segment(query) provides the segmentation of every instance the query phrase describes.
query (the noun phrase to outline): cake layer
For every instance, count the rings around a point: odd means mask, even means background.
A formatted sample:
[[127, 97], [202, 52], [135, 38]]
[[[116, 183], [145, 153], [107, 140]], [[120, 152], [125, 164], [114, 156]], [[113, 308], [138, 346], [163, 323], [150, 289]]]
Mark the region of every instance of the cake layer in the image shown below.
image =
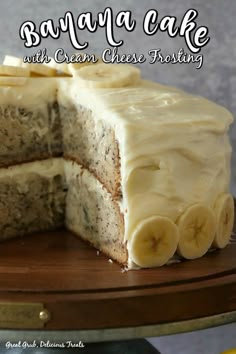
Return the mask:
[[8, 238], [21, 236], [35, 232], [55, 229], [64, 226], [65, 199], [66, 189], [62, 160], [58, 159], [53, 159], [37, 162], [29, 163], [7, 168], [0, 169], [0, 240]]
[[88, 169], [102, 182], [115, 199], [119, 199], [121, 195], [120, 176], [120, 162], [118, 142], [116, 140], [114, 131], [106, 122], [95, 120], [91, 111], [82, 106], [74, 104], [75, 105], [60, 106], [60, 115], [62, 124], [63, 138], [63, 145], [64, 157], [68, 159], [74, 160]]
[[20, 87], [9, 88], [1, 87], [0, 104], [0, 142], [0, 167], [12, 165], [19, 163], [24, 162], [47, 158], [53, 156], [58, 156], [62, 154], [62, 136], [61, 123], [59, 118], [58, 105], [56, 99], [56, 83], [54, 79], [49, 81], [37, 79], [30, 79], [24, 88]]
[[66, 224], [67, 228], [112, 258], [122, 264], [127, 263], [128, 257], [126, 246], [124, 239], [124, 221], [118, 204], [99, 181], [86, 169], [74, 162], [65, 161], [65, 171], [68, 188], [68, 192], [66, 200]]

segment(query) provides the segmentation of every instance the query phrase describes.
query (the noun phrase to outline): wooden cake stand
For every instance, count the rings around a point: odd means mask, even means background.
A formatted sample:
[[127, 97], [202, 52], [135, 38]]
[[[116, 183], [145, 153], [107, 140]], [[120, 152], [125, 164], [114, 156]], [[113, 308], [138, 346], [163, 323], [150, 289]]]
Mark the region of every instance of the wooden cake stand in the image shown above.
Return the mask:
[[67, 340], [93, 342], [163, 335], [194, 330], [236, 321], [236, 240], [223, 250], [211, 252], [199, 260], [185, 261], [156, 269], [125, 271], [117, 264], [110, 261], [104, 256], [68, 232], [62, 230], [57, 232], [45, 233], [8, 241], [0, 245], [0, 340], [29, 340], [33, 338], [63, 342]]

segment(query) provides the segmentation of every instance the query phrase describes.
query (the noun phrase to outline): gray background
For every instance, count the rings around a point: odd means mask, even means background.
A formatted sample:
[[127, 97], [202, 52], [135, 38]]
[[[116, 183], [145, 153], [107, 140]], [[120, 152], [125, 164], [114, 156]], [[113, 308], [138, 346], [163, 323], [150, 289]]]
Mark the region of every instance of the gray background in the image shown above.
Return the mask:
[[[183, 64], [169, 65], [157, 63], [152, 65], [146, 63], [141, 65], [143, 77], [163, 83], [180, 87], [194, 93], [205, 96], [223, 105], [236, 114], [236, 101], [235, 97], [236, 87], [236, 0], [182, 0], [178, 1], [172, 0], [128, 0], [124, 1], [112, 0], [108, 1], [102, 0], [93, 1], [75, 0], [66, 1], [60, 0], [43, 0], [37, 1], [31, 0], [10, 0], [6, 1], [0, 0], [0, 55], [2, 59], [5, 53], [19, 56], [34, 54], [39, 48], [29, 50], [24, 48], [23, 42], [19, 37], [19, 29], [22, 23], [27, 20], [33, 20], [38, 26], [41, 21], [52, 18], [57, 22], [58, 18], [64, 15], [69, 9], [75, 16], [84, 11], [91, 11], [96, 14], [107, 6], [111, 6], [115, 14], [121, 10], [131, 10], [138, 23], [134, 32], [128, 33], [122, 29], [115, 29], [116, 38], [125, 40], [124, 46], [119, 49], [119, 53], [142, 53], [147, 54], [151, 48], [161, 48], [164, 54], [173, 53], [182, 47], [186, 50], [184, 39], [177, 37], [173, 39], [169, 38], [166, 33], [159, 32], [155, 35], [149, 37], [144, 34], [142, 28], [142, 20], [147, 10], [154, 8], [158, 10], [160, 18], [167, 15], [177, 16], [179, 23], [185, 12], [190, 8], [194, 8], [200, 12], [197, 21], [198, 25], [205, 25], [209, 27], [210, 42], [201, 50], [204, 57], [204, 66], [199, 70], [195, 69], [196, 64]], [[155, 344], [160, 348], [163, 354], [177, 353], [184, 354], [198, 353], [217, 354], [222, 350], [236, 345], [236, 325], [232, 325], [213, 330], [196, 333], [162, 338], [155, 340]], [[103, 29], [99, 29], [95, 34], [80, 30], [79, 37], [82, 41], [88, 40], [90, 44], [89, 48], [86, 52], [100, 55], [103, 50], [108, 47]], [[63, 34], [57, 41], [50, 39], [43, 39], [40, 48], [46, 47], [51, 56], [57, 48], [62, 47], [70, 54], [75, 51], [71, 45], [67, 34]], [[234, 149], [232, 163], [232, 190], [236, 196], [236, 124], [231, 129], [230, 135]]]

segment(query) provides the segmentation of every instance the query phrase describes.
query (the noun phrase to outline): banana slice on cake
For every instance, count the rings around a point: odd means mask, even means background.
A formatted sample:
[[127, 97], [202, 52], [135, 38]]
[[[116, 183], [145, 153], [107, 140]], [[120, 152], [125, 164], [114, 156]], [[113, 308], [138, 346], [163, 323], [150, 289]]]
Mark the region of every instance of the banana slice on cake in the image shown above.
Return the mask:
[[26, 84], [27, 80], [27, 78], [23, 77], [13, 77], [7, 76], [4, 76], [0, 77], [0, 86], [22, 86]]
[[217, 199], [215, 203], [214, 209], [216, 217], [216, 233], [215, 238], [213, 242], [213, 246], [219, 248], [224, 248], [230, 241], [234, 223], [234, 204], [233, 197], [229, 194], [225, 193], [220, 195]]
[[30, 74], [29, 70], [25, 68], [17, 67], [12, 66], [0, 65], [0, 86], [24, 86]]
[[9, 65], [17, 67], [25, 68], [29, 70], [31, 74], [31, 76], [35, 76], [52, 77], [57, 76], [57, 70], [54, 68], [48, 67], [47, 65], [35, 63], [24, 63], [22, 59], [17, 57], [6, 55], [3, 62], [4, 65]]
[[0, 65], [0, 76], [4, 76], [21, 77], [28, 77], [30, 76], [30, 72], [27, 68], [11, 66], [9, 65]]
[[53, 68], [48, 67], [47, 65], [35, 63], [30, 64], [28, 63], [23, 63], [25, 68], [26, 67], [30, 69], [31, 73], [37, 76], [49, 77], [53, 77], [57, 76], [57, 70]]
[[50, 61], [49, 63], [45, 63], [44, 65], [55, 70], [56, 70], [57, 76], [72, 76], [71, 72], [70, 71], [69, 64], [65, 63], [58, 63], [53, 59], [55, 58], [50, 58], [49, 57]]
[[[86, 61], [83, 62], [73, 63], [68, 64], [69, 70], [72, 75], [76, 74], [77, 70], [79, 70], [84, 67], [95, 63], [91, 62], [90, 62], [86, 60]], [[75, 53], [76, 57], [79, 56], [83, 58], [84, 60], [85, 53]]]
[[177, 248], [178, 243], [179, 239], [179, 234], [177, 226], [169, 218], [160, 216], [154, 216], [146, 219], [138, 225], [132, 236], [129, 246], [129, 254], [132, 260], [136, 264], [141, 267], [154, 267], [161, 266], [167, 263], [169, 259], [173, 256]]
[[95, 65], [91, 65], [83, 67], [77, 71], [75, 76], [77, 79], [78, 84], [82, 87], [87, 88], [113, 88], [124, 87], [134, 83], [140, 79], [140, 71], [139, 69], [127, 64], [97, 64]]
[[[57, 72], [57, 76], [73, 76], [77, 71], [83, 67], [96, 64], [91, 61], [87, 61], [75, 63], [68, 63], [70, 64], [64, 63], [58, 63], [53, 59], [55, 58], [49, 58], [51, 62], [43, 64], [45, 65], [56, 70]], [[79, 55], [83, 58], [86, 54], [84, 53], [75, 53], [74, 55], [78, 56]], [[99, 59], [98, 62], [100, 61]]]
[[[102, 60], [95, 55], [93, 53], [94, 57], [98, 60], [97, 61], [95, 64], [93, 61], [89, 61], [87, 60], [83, 62], [73, 63], [68, 64], [69, 71], [72, 76], [76, 76], [78, 70], [82, 69], [84, 67], [91, 65], [96, 65], [102, 63]], [[83, 53], [76, 53], [74, 54], [83, 58], [87, 54]]]
[[213, 211], [209, 208], [200, 204], [195, 204], [187, 209], [181, 217], [179, 218], [178, 223], [179, 228], [180, 238], [177, 250], [179, 255], [180, 255], [187, 259], [193, 259], [198, 258], [204, 255], [209, 249], [212, 243], [215, 236], [216, 230], [216, 222], [215, 217]]
[[6, 55], [3, 62], [3, 65], [7, 65], [17, 67], [22, 67], [23, 62], [22, 58], [14, 57], [15, 56]]

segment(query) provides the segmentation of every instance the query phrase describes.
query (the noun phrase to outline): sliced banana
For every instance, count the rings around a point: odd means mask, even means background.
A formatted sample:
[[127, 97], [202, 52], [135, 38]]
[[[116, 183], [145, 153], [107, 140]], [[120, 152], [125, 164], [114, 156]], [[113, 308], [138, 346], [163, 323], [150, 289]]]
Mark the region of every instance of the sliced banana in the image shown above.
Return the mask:
[[42, 64], [34, 63], [24, 63], [22, 59], [17, 57], [9, 56], [5, 56], [5, 58], [3, 64], [5, 65], [9, 65], [17, 67], [25, 68], [29, 70], [31, 74], [31, 76], [35, 76], [52, 77], [57, 76], [57, 71], [55, 68], [51, 68], [46, 65]]
[[78, 84], [82, 87], [89, 88], [113, 88], [124, 87], [134, 83], [140, 79], [140, 70], [130, 65], [126, 64], [97, 64], [95, 65], [91, 65], [83, 67], [79, 70], [77, 70], [75, 76], [77, 79]]
[[22, 77], [29, 77], [30, 75], [30, 71], [26, 68], [11, 66], [4, 65], [0, 65], [0, 76], [5, 76]]
[[181, 217], [179, 218], [178, 223], [179, 228], [180, 238], [177, 250], [179, 255], [180, 255], [187, 259], [193, 259], [198, 258], [204, 255], [209, 249], [212, 243], [215, 236], [216, 230], [216, 222], [215, 217], [213, 211], [209, 208], [200, 204], [195, 204], [187, 209]]
[[[84, 61], [85, 62], [72, 63], [68, 64], [69, 70], [72, 75], [76, 74], [76, 71], [86, 66], [93, 64], [92, 62]], [[77, 60], [79, 55], [82, 59], [86, 54], [84, 53], [75, 53]]]
[[[90, 65], [95, 63], [87, 61], [79, 63], [69, 63], [71, 64], [63, 63], [57, 63], [53, 58], [49, 58], [51, 59], [49, 63], [40, 64], [36, 63], [24, 63], [22, 59], [17, 57], [6, 55], [3, 62], [3, 65], [8, 65], [16, 67], [26, 68], [31, 72], [30, 76], [35, 77], [48, 76], [46, 77], [63, 76], [73, 76], [77, 71], [83, 67]], [[75, 53], [81, 56], [86, 55], [83, 53]], [[97, 63], [101, 62], [100, 58]]]
[[23, 63], [23, 66], [29, 68], [30, 72], [34, 74], [46, 77], [53, 77], [57, 76], [57, 70], [53, 68], [48, 67], [47, 65], [34, 63], [31, 64], [27, 63]]
[[139, 224], [133, 234], [130, 242], [128, 247], [129, 249], [129, 255], [132, 260], [136, 264], [141, 267], [154, 267], [161, 266], [167, 263], [169, 259], [173, 256], [177, 248], [178, 243], [179, 239], [179, 234], [177, 226], [170, 219], [166, 217], [156, 216], [148, 218]]
[[[77, 70], [82, 69], [80, 68], [93, 64], [95, 64], [91, 61], [87, 61], [75, 63], [68, 63], [70, 64], [64, 63], [58, 63], [53, 59], [55, 58], [49, 58], [51, 59], [49, 63], [45, 64], [47, 63], [43, 64], [54, 69], [56, 69], [57, 73], [57, 76], [72, 76], [76, 74]], [[87, 54], [83, 53], [75, 53], [76, 56], [80, 55], [81, 58]], [[101, 62], [99, 59], [98, 62]]]
[[23, 62], [22, 58], [14, 57], [15, 56], [6, 55], [3, 62], [3, 65], [6, 65], [18, 67], [22, 67]]
[[51, 59], [49, 63], [45, 63], [44, 65], [55, 70], [56, 70], [57, 76], [72, 76], [71, 72], [70, 71], [69, 64], [63, 63], [57, 63], [53, 58], [49, 58]]
[[[86, 66], [92, 65], [96, 65], [102, 63], [103, 63], [101, 59], [98, 58], [94, 55], [97, 60], [97, 62], [95, 63], [92, 61], [87, 61], [87, 60], [83, 62], [73, 63], [68, 64], [70, 74], [73, 76], [76, 76], [77, 71]], [[83, 57], [87, 54], [83, 53], [75, 53], [75, 55], [81, 55], [79, 56]]]
[[27, 80], [27, 78], [23, 77], [17, 77], [3, 76], [5, 77], [0, 77], [0, 86], [22, 86], [26, 84]]
[[219, 248], [224, 248], [230, 241], [234, 223], [234, 202], [233, 197], [229, 194], [224, 193], [220, 195], [217, 199], [215, 203], [214, 209], [216, 217], [216, 233], [215, 238], [213, 242], [213, 246]]

